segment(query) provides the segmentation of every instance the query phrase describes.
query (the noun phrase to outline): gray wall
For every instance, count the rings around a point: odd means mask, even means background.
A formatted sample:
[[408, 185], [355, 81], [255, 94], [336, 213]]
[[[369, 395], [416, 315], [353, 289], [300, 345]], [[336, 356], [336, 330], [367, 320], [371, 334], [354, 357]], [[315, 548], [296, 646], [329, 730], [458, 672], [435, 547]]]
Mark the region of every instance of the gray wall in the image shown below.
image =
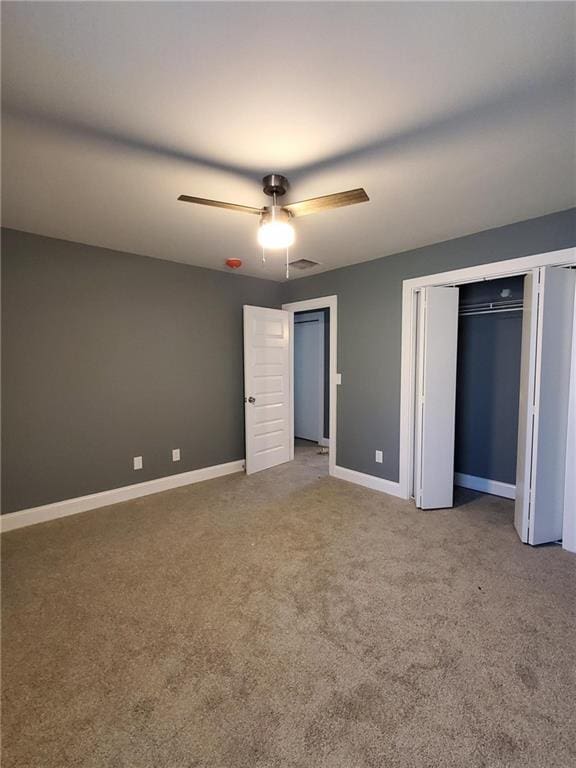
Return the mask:
[[[8, 230], [2, 231], [3, 391], [3, 512], [7, 512], [243, 458], [243, 405], [242, 304], [279, 306], [280, 284]], [[132, 458], [138, 454], [144, 457], [144, 470], [132, 470]], [[171, 463], [171, 448], [181, 448], [182, 461]]]
[[[460, 316], [458, 331], [458, 357], [456, 399], [455, 472], [515, 484], [516, 470], [522, 324], [522, 310], [501, 313]], [[501, 289], [510, 289], [510, 299], [523, 300], [523, 276], [471, 284], [460, 287], [460, 308], [484, 302], [498, 301]]]
[[[242, 304], [271, 305], [319, 296], [338, 294], [338, 359], [343, 378], [338, 397], [338, 464], [395, 481], [398, 477], [400, 385], [401, 289], [404, 278], [576, 245], [576, 211], [567, 211], [280, 285], [269, 282], [7, 230], [2, 230], [3, 397], [3, 512], [7, 512], [242, 458], [243, 454]], [[132, 456], [144, 456], [144, 471], [132, 471]], [[182, 462], [171, 463], [171, 448], [182, 450]], [[384, 464], [373, 462], [376, 448], [384, 451]]]
[[[338, 369], [343, 374], [338, 393], [338, 432], [337, 461], [339, 465], [394, 481], [398, 480], [399, 466], [400, 370], [401, 362], [401, 293], [403, 280], [437, 272], [576, 246], [576, 208], [361, 264], [295, 280], [284, 285], [283, 301], [287, 302], [334, 294], [338, 295]], [[384, 450], [383, 464], [374, 463], [375, 449]]]

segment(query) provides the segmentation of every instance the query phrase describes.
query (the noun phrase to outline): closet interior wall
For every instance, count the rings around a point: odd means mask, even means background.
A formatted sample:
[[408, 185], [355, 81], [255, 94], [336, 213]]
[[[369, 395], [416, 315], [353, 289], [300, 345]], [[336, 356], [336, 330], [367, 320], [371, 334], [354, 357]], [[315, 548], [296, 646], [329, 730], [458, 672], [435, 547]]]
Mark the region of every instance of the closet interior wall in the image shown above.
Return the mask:
[[515, 485], [516, 473], [522, 322], [523, 276], [460, 285], [456, 401], [455, 458], [455, 485], [467, 485], [471, 478], [478, 480], [477, 487], [483, 487], [483, 481], [493, 481], [511, 486]]

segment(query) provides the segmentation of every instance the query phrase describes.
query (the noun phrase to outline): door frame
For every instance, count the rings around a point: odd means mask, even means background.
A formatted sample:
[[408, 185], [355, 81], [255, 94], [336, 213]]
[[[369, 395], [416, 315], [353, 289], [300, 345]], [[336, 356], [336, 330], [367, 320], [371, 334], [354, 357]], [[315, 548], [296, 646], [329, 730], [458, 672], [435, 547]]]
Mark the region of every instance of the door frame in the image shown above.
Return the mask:
[[568, 248], [540, 254], [488, 263], [476, 266], [423, 276], [403, 281], [402, 296], [401, 384], [399, 489], [401, 497], [408, 499], [413, 495], [414, 467], [416, 374], [417, 370], [417, 349], [416, 345], [417, 327], [417, 304], [420, 291], [423, 287], [455, 285], [526, 274], [545, 266], [576, 266], [576, 248]]
[[283, 304], [281, 308], [291, 313], [290, 322], [290, 399], [291, 421], [291, 459], [294, 459], [294, 313], [305, 311], [330, 309], [329, 363], [330, 379], [329, 406], [329, 423], [330, 435], [329, 440], [330, 444], [329, 451], [329, 474], [334, 476], [336, 463], [337, 427], [337, 388], [338, 384], [337, 363], [337, 295], [327, 296]]

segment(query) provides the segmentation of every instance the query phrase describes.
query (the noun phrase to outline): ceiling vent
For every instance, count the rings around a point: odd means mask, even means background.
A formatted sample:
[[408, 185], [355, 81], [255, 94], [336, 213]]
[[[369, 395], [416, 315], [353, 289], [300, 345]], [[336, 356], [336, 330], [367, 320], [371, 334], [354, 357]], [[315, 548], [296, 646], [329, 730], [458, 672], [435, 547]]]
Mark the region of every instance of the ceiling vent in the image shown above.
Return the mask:
[[294, 261], [290, 262], [290, 266], [298, 270], [305, 270], [310, 269], [314, 267], [319, 266], [319, 263], [308, 259], [301, 259]]

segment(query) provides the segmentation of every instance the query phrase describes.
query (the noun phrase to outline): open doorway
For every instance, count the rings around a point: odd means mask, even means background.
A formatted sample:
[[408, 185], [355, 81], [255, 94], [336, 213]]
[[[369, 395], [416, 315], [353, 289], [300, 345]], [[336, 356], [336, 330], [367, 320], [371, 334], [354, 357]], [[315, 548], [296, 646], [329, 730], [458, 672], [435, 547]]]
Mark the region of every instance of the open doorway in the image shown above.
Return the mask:
[[282, 309], [291, 312], [293, 320], [291, 367], [292, 373], [292, 387], [294, 456], [295, 460], [329, 474], [335, 474], [336, 458], [336, 404], [338, 379], [337, 368], [337, 296], [328, 296], [284, 304]]
[[294, 332], [293, 336], [294, 354], [293, 380], [294, 384], [294, 447], [296, 459], [312, 463], [328, 472], [329, 440], [330, 421], [329, 416], [330, 368], [330, 308], [294, 312]]

